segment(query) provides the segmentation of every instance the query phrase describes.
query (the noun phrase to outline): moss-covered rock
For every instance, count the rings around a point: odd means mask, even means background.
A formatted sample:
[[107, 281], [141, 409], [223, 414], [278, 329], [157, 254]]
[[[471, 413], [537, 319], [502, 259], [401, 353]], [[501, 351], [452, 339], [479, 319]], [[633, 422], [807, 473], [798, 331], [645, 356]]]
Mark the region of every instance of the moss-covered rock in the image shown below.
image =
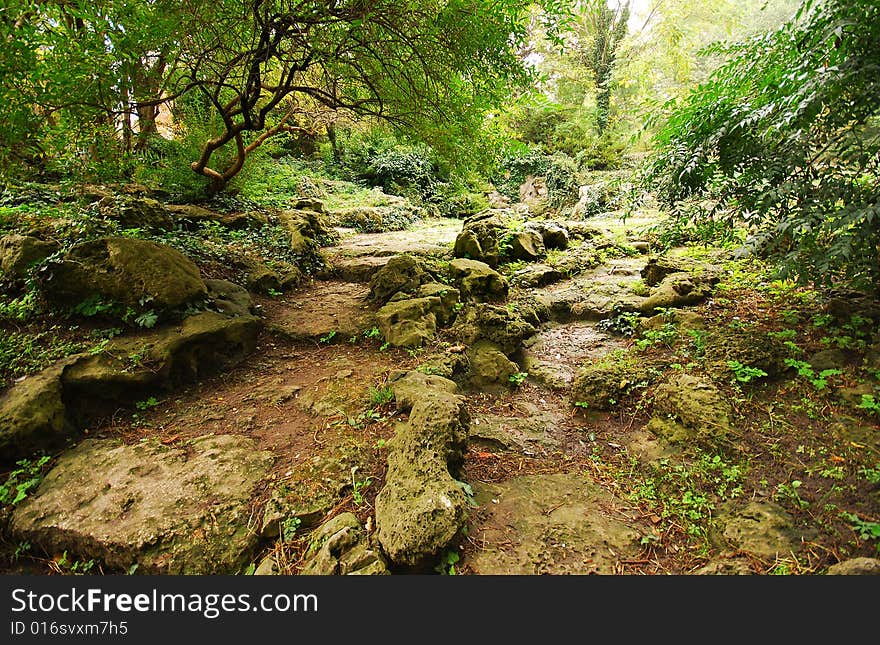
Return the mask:
[[231, 574], [240, 571], [251, 559], [258, 544], [258, 534], [250, 527], [251, 505], [258, 484], [267, 476], [274, 459], [270, 453], [257, 450], [254, 441], [243, 436], [208, 435], [176, 447], [165, 446], [156, 438], [127, 446], [116, 440], [85, 440], [74, 449], [62, 455], [35, 492], [16, 508], [11, 521], [11, 534], [51, 554], [66, 551], [73, 557], [97, 560], [108, 567], [122, 572], [136, 565], [139, 574]]
[[247, 289], [253, 292], [268, 295], [274, 292], [280, 292], [282, 287], [280, 275], [262, 262], [251, 262], [248, 267], [246, 279]]
[[778, 557], [785, 557], [800, 550], [805, 540], [810, 540], [814, 531], [802, 531], [797, 528], [791, 515], [778, 505], [771, 502], [749, 501], [743, 506], [735, 501], [724, 504], [718, 508], [716, 524], [710, 534], [711, 541], [721, 548], [732, 548], [738, 551], [743, 551], [772, 562]]
[[196, 225], [207, 222], [213, 222], [230, 229], [237, 230], [262, 227], [268, 225], [268, 218], [266, 214], [259, 211], [253, 211], [222, 213], [192, 204], [166, 206], [167, 210], [172, 213], [179, 225], [190, 228]]
[[39, 284], [46, 300], [57, 306], [69, 308], [95, 297], [139, 311], [152, 309], [158, 313], [181, 307], [207, 295], [207, 289], [197, 266], [178, 251], [168, 246], [134, 238], [106, 237], [76, 245], [57, 262], [52, 262]]
[[462, 258], [453, 260], [449, 264], [449, 276], [453, 282], [460, 290], [462, 299], [466, 301], [487, 302], [503, 300], [508, 295], [509, 285], [506, 279], [484, 262]]
[[396, 294], [400, 292], [410, 294], [415, 292], [421, 284], [429, 279], [421, 263], [414, 257], [406, 254], [402, 254], [391, 258], [383, 267], [376, 271], [370, 280], [369, 300], [382, 305], [386, 303]]
[[78, 417], [88, 418], [96, 404], [103, 402], [128, 403], [148, 390], [165, 389], [215, 373], [219, 369], [233, 365], [253, 350], [260, 327], [259, 319], [245, 315], [231, 318], [215, 312], [205, 312], [187, 318], [179, 325], [159, 328], [136, 338], [119, 337], [114, 339], [98, 354], [83, 354], [71, 359], [61, 375], [65, 398]]
[[413, 298], [390, 302], [381, 308], [376, 315], [378, 326], [386, 341], [392, 346], [413, 348], [421, 346], [434, 338], [437, 328], [437, 317], [435, 312], [442, 309], [442, 300], [438, 297], [427, 297], [425, 298]]
[[508, 240], [510, 247], [509, 255], [514, 259], [529, 262], [537, 260], [546, 255], [546, 250], [542, 236], [538, 232], [530, 230], [523, 230], [518, 232], [510, 234]]
[[289, 234], [291, 249], [296, 253], [307, 258], [318, 254], [319, 247], [327, 245], [338, 239], [338, 235], [332, 228], [322, 214], [313, 210], [296, 209], [292, 210], [283, 210], [278, 213], [278, 220]]
[[678, 374], [656, 388], [654, 395], [654, 411], [656, 416], [648, 425], [649, 430], [673, 443], [681, 443], [693, 440], [714, 443], [725, 438], [730, 429], [731, 406], [726, 398], [711, 381], [691, 374]]
[[543, 244], [546, 249], [556, 249], [563, 250], [567, 248], [569, 243], [569, 233], [567, 228], [561, 223], [547, 220], [533, 220], [526, 223], [524, 227], [525, 231], [535, 231], [541, 236]]
[[63, 446], [66, 440], [75, 434], [76, 429], [68, 418], [63, 399], [61, 375], [68, 361], [63, 362], [15, 384], [0, 397], [0, 463], [7, 464], [28, 456], [37, 451], [45, 451]]
[[451, 329], [452, 335], [468, 346], [474, 346], [478, 340], [485, 340], [493, 343], [499, 347], [504, 354], [509, 355], [519, 349], [524, 339], [534, 334], [536, 330], [534, 326], [526, 321], [516, 312], [503, 307], [486, 303], [479, 303], [466, 306], [459, 313]]
[[468, 373], [470, 385], [475, 388], [484, 389], [491, 387], [504, 386], [509, 385], [510, 377], [519, 372], [519, 366], [510, 360], [504, 352], [496, 345], [488, 341], [477, 341], [467, 352], [469, 367]]
[[719, 281], [720, 275], [719, 268], [690, 258], [665, 255], [650, 258], [641, 272], [642, 279], [648, 286], [657, 286], [667, 277], [673, 274], [684, 273], [709, 284], [714, 286]]
[[497, 267], [501, 259], [500, 242], [507, 229], [503, 219], [509, 212], [503, 209], [487, 209], [467, 218], [463, 223], [461, 232], [456, 239], [453, 252], [455, 257], [482, 261], [492, 267]]
[[[463, 398], [451, 392], [455, 384], [440, 378], [418, 374], [405, 376], [392, 384], [396, 398], [413, 403], [408, 423], [400, 426], [390, 444], [386, 482], [376, 501], [377, 535], [383, 550], [395, 564], [411, 567], [424, 567], [457, 536], [466, 522], [467, 504], [463, 490], [451, 473], [460, 465], [467, 440], [469, 417]], [[404, 384], [406, 389], [398, 396], [398, 388]]]
[[254, 314], [252, 298], [246, 288], [229, 281], [216, 279], [209, 279], [205, 281], [207, 289], [207, 295], [209, 303], [220, 312], [228, 316], [248, 316]]
[[176, 220], [171, 213], [161, 202], [148, 197], [129, 195], [118, 195], [102, 199], [98, 204], [100, 211], [106, 218], [116, 220], [122, 228], [141, 228], [156, 231], [165, 231], [173, 229]]
[[570, 399], [573, 403], [592, 410], [610, 410], [624, 398], [637, 389], [648, 385], [656, 376], [656, 372], [648, 365], [631, 361], [619, 361], [608, 359], [585, 365], [577, 373], [572, 382]]
[[455, 309], [459, 301], [460, 292], [456, 289], [442, 283], [434, 282], [429, 282], [420, 286], [415, 295], [420, 298], [440, 298], [440, 304], [434, 311], [437, 318], [438, 325], [443, 326], [447, 325], [456, 315]]
[[379, 549], [375, 548], [355, 515], [349, 512], [340, 514], [321, 525], [310, 537], [310, 545], [305, 556], [306, 560], [300, 572], [301, 575], [381, 575], [388, 574], [387, 564]]
[[56, 244], [44, 241], [35, 237], [13, 234], [0, 237], [0, 280], [7, 281], [17, 281], [25, 278], [29, 269], [54, 253], [58, 248]]
[[789, 369], [785, 362], [790, 355], [790, 351], [780, 339], [770, 336], [760, 330], [724, 328], [710, 331], [705, 340], [705, 359], [707, 372], [715, 379], [730, 379], [735, 375], [729, 363], [734, 362], [744, 366], [763, 370], [771, 378], [779, 375]]
[[652, 289], [649, 295], [640, 305], [640, 309], [643, 313], [652, 314], [656, 309], [679, 307], [697, 304], [710, 295], [713, 290], [713, 285], [709, 282], [685, 273], [675, 273], [665, 276], [662, 281]]

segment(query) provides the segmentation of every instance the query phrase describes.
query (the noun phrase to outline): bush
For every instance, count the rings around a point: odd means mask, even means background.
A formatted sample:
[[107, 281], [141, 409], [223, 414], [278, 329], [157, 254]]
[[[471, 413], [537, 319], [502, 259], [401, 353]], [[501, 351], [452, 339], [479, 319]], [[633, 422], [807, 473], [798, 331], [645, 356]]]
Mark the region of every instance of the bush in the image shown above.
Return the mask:
[[655, 138], [657, 150], [646, 170], [645, 183], [657, 189], [663, 201], [677, 209], [695, 199], [710, 198], [716, 205], [703, 217], [750, 229], [749, 247], [778, 261], [781, 276], [830, 285], [845, 281], [857, 288], [875, 289], [880, 282], [880, 258], [877, 246], [880, 224], [880, 139], [877, 135], [880, 86], [880, 7], [875, 0], [829, 0], [805, 3], [792, 20], [777, 29], [731, 46], [708, 49], [728, 59], [680, 104], [672, 104], [670, 116]]

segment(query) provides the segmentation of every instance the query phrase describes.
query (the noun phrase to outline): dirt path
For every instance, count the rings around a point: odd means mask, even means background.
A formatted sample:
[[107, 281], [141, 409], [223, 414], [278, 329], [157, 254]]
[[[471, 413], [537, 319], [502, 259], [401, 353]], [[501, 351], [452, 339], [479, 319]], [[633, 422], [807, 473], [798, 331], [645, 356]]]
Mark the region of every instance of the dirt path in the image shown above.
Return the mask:
[[[156, 435], [168, 446], [207, 434], [245, 435], [277, 456], [274, 472], [257, 504], [265, 501], [272, 487], [282, 486], [297, 507], [306, 528], [342, 510], [352, 510], [368, 527], [372, 525], [373, 502], [383, 483], [387, 441], [393, 436], [395, 423], [406, 419], [383, 392], [391, 372], [416, 368], [419, 353], [385, 348], [373, 336], [376, 309], [366, 304], [368, 277], [393, 255], [402, 252], [447, 259], [461, 222], [430, 222], [411, 231], [363, 235], [347, 234], [328, 254], [333, 262], [348, 269], [330, 279], [317, 280], [283, 296], [257, 298], [265, 328], [253, 356], [232, 370], [160, 399], [133, 415], [107, 419], [91, 430], [90, 437], [121, 436], [130, 441]], [[475, 492], [467, 539], [461, 546], [460, 573], [619, 573], [626, 568], [621, 562], [638, 558], [631, 537], [646, 530], [636, 516], [590, 475], [590, 458], [609, 422], [593, 423], [574, 411], [565, 394], [577, 369], [587, 359], [598, 358], [624, 346], [623, 342], [580, 318], [596, 319], [637, 277], [643, 258], [614, 260], [579, 277], [535, 291], [593, 307], [591, 314], [563, 322], [550, 322], [526, 342], [519, 360], [531, 376], [519, 387], [500, 392], [467, 392], [471, 419], [470, 440], [462, 475]], [[287, 571], [295, 572], [298, 561], [292, 556]], [[356, 481], [368, 483], [354, 495]]]

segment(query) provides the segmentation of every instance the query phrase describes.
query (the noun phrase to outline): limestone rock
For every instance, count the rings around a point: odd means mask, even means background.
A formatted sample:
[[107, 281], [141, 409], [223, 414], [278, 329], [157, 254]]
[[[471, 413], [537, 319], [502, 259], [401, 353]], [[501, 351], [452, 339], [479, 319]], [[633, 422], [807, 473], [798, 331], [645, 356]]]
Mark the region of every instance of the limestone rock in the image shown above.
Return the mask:
[[524, 339], [534, 334], [536, 330], [534, 326], [526, 321], [518, 314], [503, 307], [485, 303], [468, 305], [460, 311], [451, 329], [454, 336], [467, 346], [473, 346], [478, 340], [485, 340], [496, 344], [504, 354], [509, 355], [519, 349]]
[[718, 527], [711, 537], [719, 545], [745, 551], [772, 562], [777, 556], [786, 556], [801, 549], [802, 539], [810, 539], [811, 535], [796, 529], [792, 517], [776, 503], [752, 501], [740, 508], [733, 501], [719, 508], [717, 515]]
[[24, 279], [29, 269], [54, 253], [58, 246], [34, 237], [14, 234], [10, 234], [0, 238], [0, 279], [9, 281]]
[[205, 281], [208, 297], [218, 311], [229, 316], [247, 316], [253, 314], [253, 302], [247, 289], [227, 280], [210, 279]]
[[567, 248], [569, 243], [569, 233], [567, 228], [560, 223], [547, 220], [533, 220], [526, 223], [524, 227], [525, 231], [535, 231], [541, 236], [543, 244], [546, 249], [556, 249], [563, 250]]
[[874, 558], [861, 557], [859, 558], [854, 558], [840, 562], [829, 567], [826, 573], [828, 575], [880, 575], [880, 559]]
[[667, 276], [678, 273], [684, 273], [712, 285], [716, 284], [719, 279], [719, 270], [714, 266], [688, 258], [679, 258], [667, 255], [663, 255], [650, 258], [641, 272], [641, 277], [648, 286], [658, 286]]
[[455, 538], [464, 525], [467, 517], [467, 503], [463, 490], [451, 474], [461, 463], [467, 440], [469, 417], [463, 397], [449, 392], [443, 381], [425, 380], [422, 392], [414, 402], [408, 422], [399, 427], [390, 445], [386, 483], [376, 500], [377, 537], [384, 551], [395, 564], [412, 567], [423, 567]]
[[204, 312], [187, 318], [178, 325], [154, 329], [147, 334], [136, 338], [118, 337], [112, 340], [100, 354], [81, 354], [70, 360], [61, 377], [65, 397], [79, 416], [88, 416], [87, 412], [99, 402], [127, 402], [147, 389], [170, 389], [178, 384], [194, 380], [236, 363], [253, 350], [260, 327], [259, 320], [251, 316], [230, 317], [214, 312]]
[[107, 566], [121, 571], [138, 564], [138, 574], [228, 574], [237, 572], [251, 559], [259, 538], [249, 526], [250, 506], [257, 484], [267, 475], [274, 459], [270, 453], [258, 451], [253, 441], [241, 436], [211, 435], [198, 438], [180, 447], [165, 446], [156, 438], [128, 446], [116, 440], [84, 440], [74, 449], [62, 455], [35, 492], [16, 508], [11, 521], [11, 534], [51, 553], [69, 552], [72, 556], [97, 559]]
[[512, 478], [497, 484], [474, 483], [474, 496], [486, 518], [471, 529], [471, 536], [478, 540], [484, 538], [489, 545], [505, 543], [504, 547], [479, 549], [467, 562], [476, 575], [582, 575], [589, 574], [612, 575], [620, 559], [636, 559], [641, 550], [640, 538], [648, 532], [636, 519], [627, 519], [623, 513], [609, 513], [606, 509], [626, 507], [625, 503], [581, 473], [529, 475]]
[[529, 262], [537, 260], [546, 255], [546, 250], [542, 236], [537, 232], [528, 230], [524, 230], [511, 235], [509, 240], [510, 248], [510, 256], [515, 259]]
[[415, 258], [409, 255], [403, 254], [394, 257], [387, 261], [383, 267], [376, 271], [370, 281], [369, 299], [381, 305], [386, 304], [397, 292], [413, 293], [425, 281], [427, 276], [420, 262]]
[[507, 227], [504, 223], [502, 218], [510, 213], [505, 209], [487, 209], [467, 218], [462, 225], [462, 230], [456, 239], [454, 250], [455, 257], [482, 261], [492, 267], [497, 267], [500, 260], [499, 242]]
[[104, 198], [98, 203], [99, 209], [104, 216], [118, 221], [122, 228], [142, 228], [157, 231], [164, 231], [174, 229], [174, 219], [168, 209], [160, 202], [153, 198], [129, 195], [117, 195], [119, 196]]
[[667, 276], [652, 290], [647, 298], [641, 303], [640, 308], [642, 312], [650, 314], [659, 308], [670, 308], [696, 304], [703, 300], [711, 294], [712, 288], [709, 283], [695, 278], [691, 275], [686, 273], [674, 273]]
[[[654, 409], [657, 416], [647, 427], [672, 442], [681, 442], [691, 439], [716, 441], [724, 438], [730, 429], [730, 418], [732, 410], [728, 401], [715, 385], [706, 379], [689, 374], [678, 374], [656, 388], [654, 399]], [[674, 418], [675, 422], [670, 422], [670, 418]]]
[[300, 572], [301, 575], [379, 575], [388, 574], [387, 565], [379, 550], [372, 546], [363, 528], [355, 515], [347, 511], [327, 521], [310, 536], [310, 546], [306, 554], [306, 560]]
[[468, 350], [470, 384], [474, 387], [483, 389], [487, 387], [500, 385], [505, 386], [509, 384], [509, 378], [519, 371], [519, 366], [513, 362], [493, 343], [486, 341], [479, 341]]
[[229, 213], [222, 213], [192, 204], [183, 205], [167, 205], [167, 210], [172, 213], [180, 224], [199, 224], [205, 222], [214, 222], [231, 229], [238, 230], [249, 228], [259, 228], [268, 224], [268, 218], [265, 214], [258, 211], [253, 211]]
[[402, 374], [391, 382], [397, 408], [402, 411], [410, 411], [422, 397], [429, 396], [436, 392], [444, 392], [448, 394], [456, 394], [458, 387], [454, 381], [437, 375], [430, 375], [415, 371], [410, 371]]
[[0, 463], [10, 463], [28, 456], [37, 451], [58, 448], [75, 433], [75, 428], [68, 419], [62, 395], [61, 375], [66, 365], [65, 361], [38, 374], [30, 376], [13, 386], [0, 397]]
[[637, 387], [647, 385], [653, 379], [653, 373], [647, 365], [626, 362], [600, 361], [595, 363], [589, 363], [578, 370], [572, 383], [570, 398], [572, 403], [583, 404], [590, 410], [610, 410]]
[[445, 284], [434, 282], [430, 282], [421, 285], [415, 295], [420, 298], [439, 298], [440, 302], [438, 307], [434, 311], [437, 318], [438, 325], [443, 326], [449, 323], [455, 316], [455, 307], [459, 302], [460, 291]]
[[437, 318], [434, 312], [442, 307], [442, 300], [438, 297], [427, 297], [401, 300], [388, 303], [377, 312], [377, 320], [379, 328], [388, 343], [396, 347], [419, 347], [433, 339], [437, 328]]
[[139, 310], [150, 309], [161, 311], [177, 308], [207, 295], [207, 289], [195, 264], [171, 247], [139, 239], [119, 237], [106, 237], [80, 244], [74, 247], [57, 262], [52, 263], [41, 282], [42, 293], [51, 303], [65, 307], [71, 307], [95, 296]]
[[453, 282], [459, 289], [463, 300], [471, 300], [479, 302], [502, 300], [507, 296], [509, 288], [507, 280], [487, 264], [479, 261], [460, 258], [449, 262], [449, 275]]

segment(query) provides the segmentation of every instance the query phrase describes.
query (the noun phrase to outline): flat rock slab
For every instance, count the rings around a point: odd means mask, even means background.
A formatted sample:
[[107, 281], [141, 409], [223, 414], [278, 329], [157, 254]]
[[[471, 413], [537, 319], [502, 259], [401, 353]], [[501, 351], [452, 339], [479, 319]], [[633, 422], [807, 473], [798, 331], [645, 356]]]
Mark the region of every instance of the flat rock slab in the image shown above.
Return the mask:
[[245, 437], [229, 435], [207, 435], [177, 447], [166, 446], [154, 439], [127, 446], [114, 439], [82, 441], [77, 447], [62, 455], [35, 492], [16, 509], [10, 526], [13, 535], [51, 553], [67, 552], [76, 557], [97, 559], [109, 567], [128, 570], [135, 564], [139, 574], [234, 574], [249, 562], [259, 539], [251, 525], [251, 505], [257, 485], [267, 475], [274, 461], [272, 453], [257, 451], [255, 442]]
[[643, 258], [622, 258], [569, 280], [564, 281], [532, 291], [538, 301], [548, 308], [552, 320], [563, 322], [570, 321], [597, 321], [610, 316], [619, 311], [638, 311], [645, 299], [634, 292], [633, 286], [641, 280], [640, 271], [645, 262]]
[[622, 338], [613, 336], [596, 328], [595, 324], [587, 322], [575, 322], [564, 324], [550, 324], [533, 336], [524, 341], [524, 367], [531, 377], [554, 389], [563, 389], [570, 386], [576, 374], [583, 364], [610, 354], [616, 349], [625, 349], [627, 345]]
[[451, 257], [453, 245], [462, 225], [461, 220], [451, 219], [437, 219], [435, 220], [423, 220], [408, 230], [352, 235], [341, 240], [339, 244], [325, 249], [325, 253], [332, 260], [336, 257], [376, 256], [389, 256], [404, 254], [440, 257]]
[[541, 448], [557, 448], [559, 443], [552, 433], [558, 421], [551, 413], [536, 412], [536, 414], [526, 417], [507, 417], [496, 415], [484, 415], [473, 419], [469, 431], [469, 445], [488, 448], [492, 450], [506, 450], [531, 455], [541, 452]]
[[476, 574], [486, 575], [589, 574], [614, 574], [619, 560], [637, 559], [640, 549], [640, 537], [647, 532], [634, 521], [624, 521], [622, 512], [613, 509], [627, 506], [583, 475], [574, 474], [555, 474], [551, 475], [531, 475], [515, 478], [501, 484], [472, 483], [474, 495], [480, 509], [469, 534], [484, 547], [468, 558], [466, 562]]
[[272, 307], [266, 307], [267, 327], [295, 340], [321, 340], [334, 332], [332, 341], [345, 341], [353, 336], [357, 336], [376, 325], [375, 315], [366, 300], [369, 293], [369, 285], [336, 281], [319, 281], [303, 289], [292, 293], [272, 303]]

